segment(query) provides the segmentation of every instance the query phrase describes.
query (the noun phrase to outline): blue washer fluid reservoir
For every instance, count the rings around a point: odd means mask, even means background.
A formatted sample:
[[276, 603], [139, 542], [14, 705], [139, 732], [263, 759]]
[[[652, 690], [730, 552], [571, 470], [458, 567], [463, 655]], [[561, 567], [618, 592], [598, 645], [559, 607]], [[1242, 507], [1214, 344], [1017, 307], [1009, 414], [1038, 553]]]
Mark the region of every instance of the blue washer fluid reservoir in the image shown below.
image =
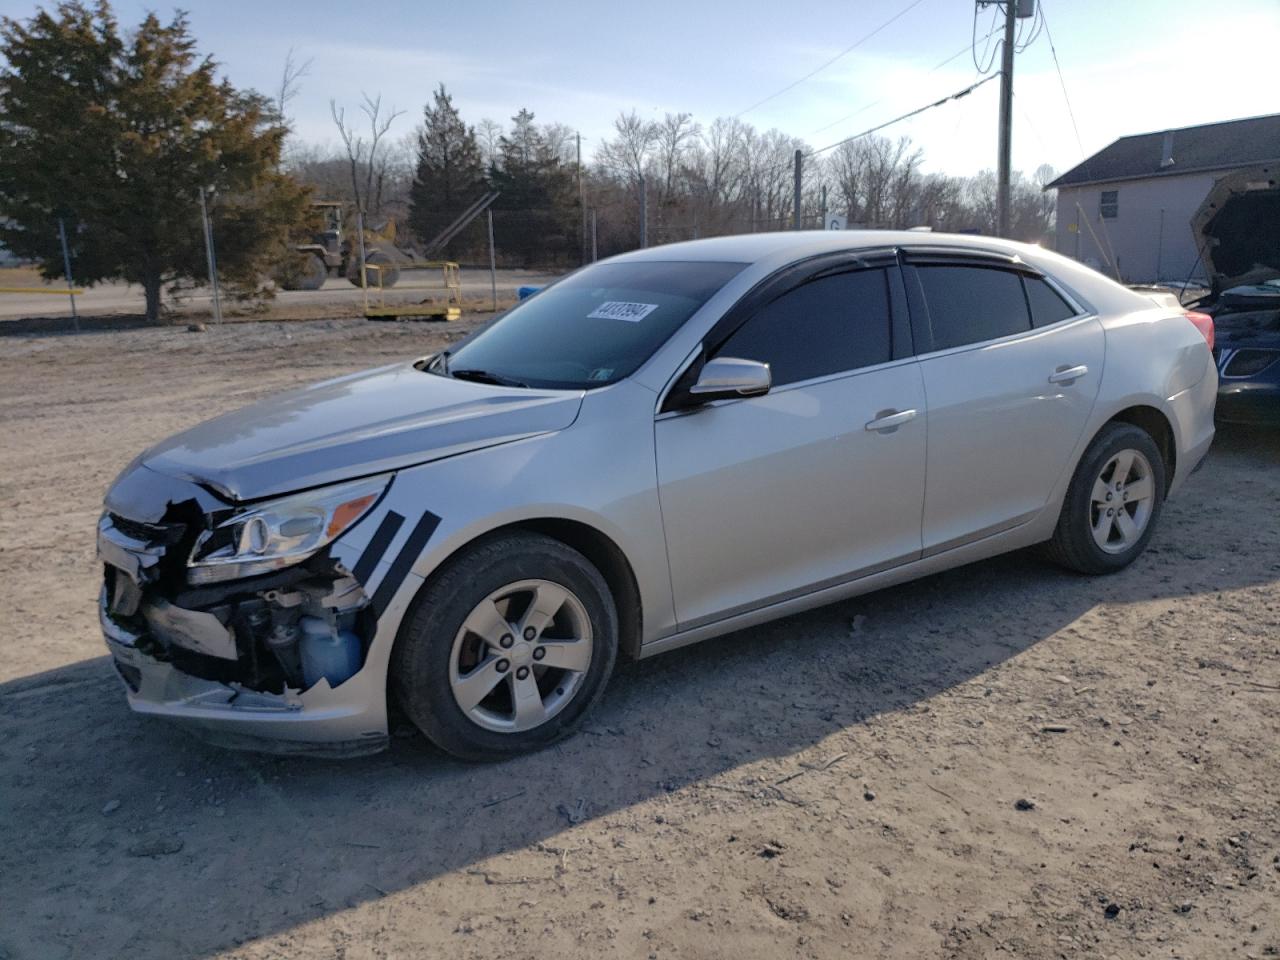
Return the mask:
[[300, 648], [304, 680], [307, 690], [324, 677], [333, 688], [353, 676], [360, 668], [360, 640], [353, 631], [344, 629], [334, 630], [325, 619], [314, 617], [301, 617], [298, 622], [301, 631]]

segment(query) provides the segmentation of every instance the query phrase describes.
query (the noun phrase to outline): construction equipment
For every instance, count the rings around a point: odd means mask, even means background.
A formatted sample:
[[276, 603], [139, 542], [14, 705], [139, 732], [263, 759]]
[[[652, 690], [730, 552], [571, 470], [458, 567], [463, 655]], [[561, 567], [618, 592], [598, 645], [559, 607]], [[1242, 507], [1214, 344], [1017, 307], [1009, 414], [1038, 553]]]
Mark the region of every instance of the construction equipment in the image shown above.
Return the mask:
[[378, 268], [382, 288], [393, 287], [399, 278], [400, 268], [420, 262], [417, 253], [396, 246], [397, 233], [395, 219], [389, 218], [376, 227], [364, 227], [361, 236], [348, 235], [343, 228], [345, 206], [342, 202], [320, 200], [311, 204], [323, 218], [323, 227], [307, 242], [294, 245], [295, 255], [278, 273], [277, 281], [285, 290], [319, 290], [330, 276], [344, 276], [355, 286], [362, 286], [361, 263], [361, 249], [365, 265]]

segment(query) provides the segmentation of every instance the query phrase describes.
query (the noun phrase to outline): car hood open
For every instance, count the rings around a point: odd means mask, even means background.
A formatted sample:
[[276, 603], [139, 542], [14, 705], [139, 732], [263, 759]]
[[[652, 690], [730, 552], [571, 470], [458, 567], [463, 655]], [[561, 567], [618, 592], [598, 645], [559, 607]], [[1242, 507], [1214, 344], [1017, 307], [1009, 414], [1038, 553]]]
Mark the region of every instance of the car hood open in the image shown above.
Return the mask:
[[513, 388], [461, 381], [424, 372], [407, 362], [356, 374], [284, 393], [201, 424], [151, 447], [139, 460], [151, 470], [202, 484], [235, 501], [254, 500], [360, 476], [398, 469], [494, 445], [564, 429], [576, 419], [584, 393]]
[[1215, 295], [1233, 286], [1257, 283], [1280, 276], [1280, 178], [1274, 165], [1264, 165], [1236, 171], [1217, 180], [1193, 217], [1191, 227]]

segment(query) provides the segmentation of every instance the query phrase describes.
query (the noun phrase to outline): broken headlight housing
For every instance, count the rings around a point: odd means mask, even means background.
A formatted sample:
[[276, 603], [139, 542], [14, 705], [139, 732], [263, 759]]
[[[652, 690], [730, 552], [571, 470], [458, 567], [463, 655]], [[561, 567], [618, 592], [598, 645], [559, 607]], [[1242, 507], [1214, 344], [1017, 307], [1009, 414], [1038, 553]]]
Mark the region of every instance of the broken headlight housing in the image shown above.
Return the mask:
[[302, 562], [324, 547], [366, 515], [389, 485], [390, 474], [326, 487], [251, 506], [237, 513], [199, 536], [188, 561], [188, 580], [193, 584], [205, 584], [260, 575]]

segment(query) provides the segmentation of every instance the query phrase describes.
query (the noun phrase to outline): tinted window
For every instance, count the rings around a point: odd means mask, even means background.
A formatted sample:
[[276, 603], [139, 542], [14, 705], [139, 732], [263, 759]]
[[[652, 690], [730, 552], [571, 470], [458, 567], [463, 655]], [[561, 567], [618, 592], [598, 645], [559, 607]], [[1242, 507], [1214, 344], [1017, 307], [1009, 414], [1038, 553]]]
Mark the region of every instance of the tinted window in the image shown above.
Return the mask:
[[918, 273], [927, 303], [933, 337], [933, 349], [937, 350], [990, 340], [1025, 331], [1032, 327], [1020, 276], [1015, 272], [990, 268], [963, 266], [920, 266]]
[[[586, 267], [524, 301], [452, 352], [447, 364], [450, 374], [464, 375], [466, 371], [481, 371], [490, 377], [540, 387], [586, 388], [612, 383], [632, 373], [698, 309], [746, 265], [741, 263], [644, 261], [600, 264]], [[430, 372], [441, 373], [441, 365], [433, 363]]]
[[890, 319], [886, 274], [884, 270], [865, 270], [816, 278], [788, 292], [756, 312], [716, 353], [720, 355], [769, 362], [775, 386], [881, 363], [891, 360]]
[[1038, 328], [1052, 324], [1076, 315], [1076, 311], [1055, 291], [1043, 279], [1025, 276], [1024, 281], [1030, 306], [1033, 326]]

